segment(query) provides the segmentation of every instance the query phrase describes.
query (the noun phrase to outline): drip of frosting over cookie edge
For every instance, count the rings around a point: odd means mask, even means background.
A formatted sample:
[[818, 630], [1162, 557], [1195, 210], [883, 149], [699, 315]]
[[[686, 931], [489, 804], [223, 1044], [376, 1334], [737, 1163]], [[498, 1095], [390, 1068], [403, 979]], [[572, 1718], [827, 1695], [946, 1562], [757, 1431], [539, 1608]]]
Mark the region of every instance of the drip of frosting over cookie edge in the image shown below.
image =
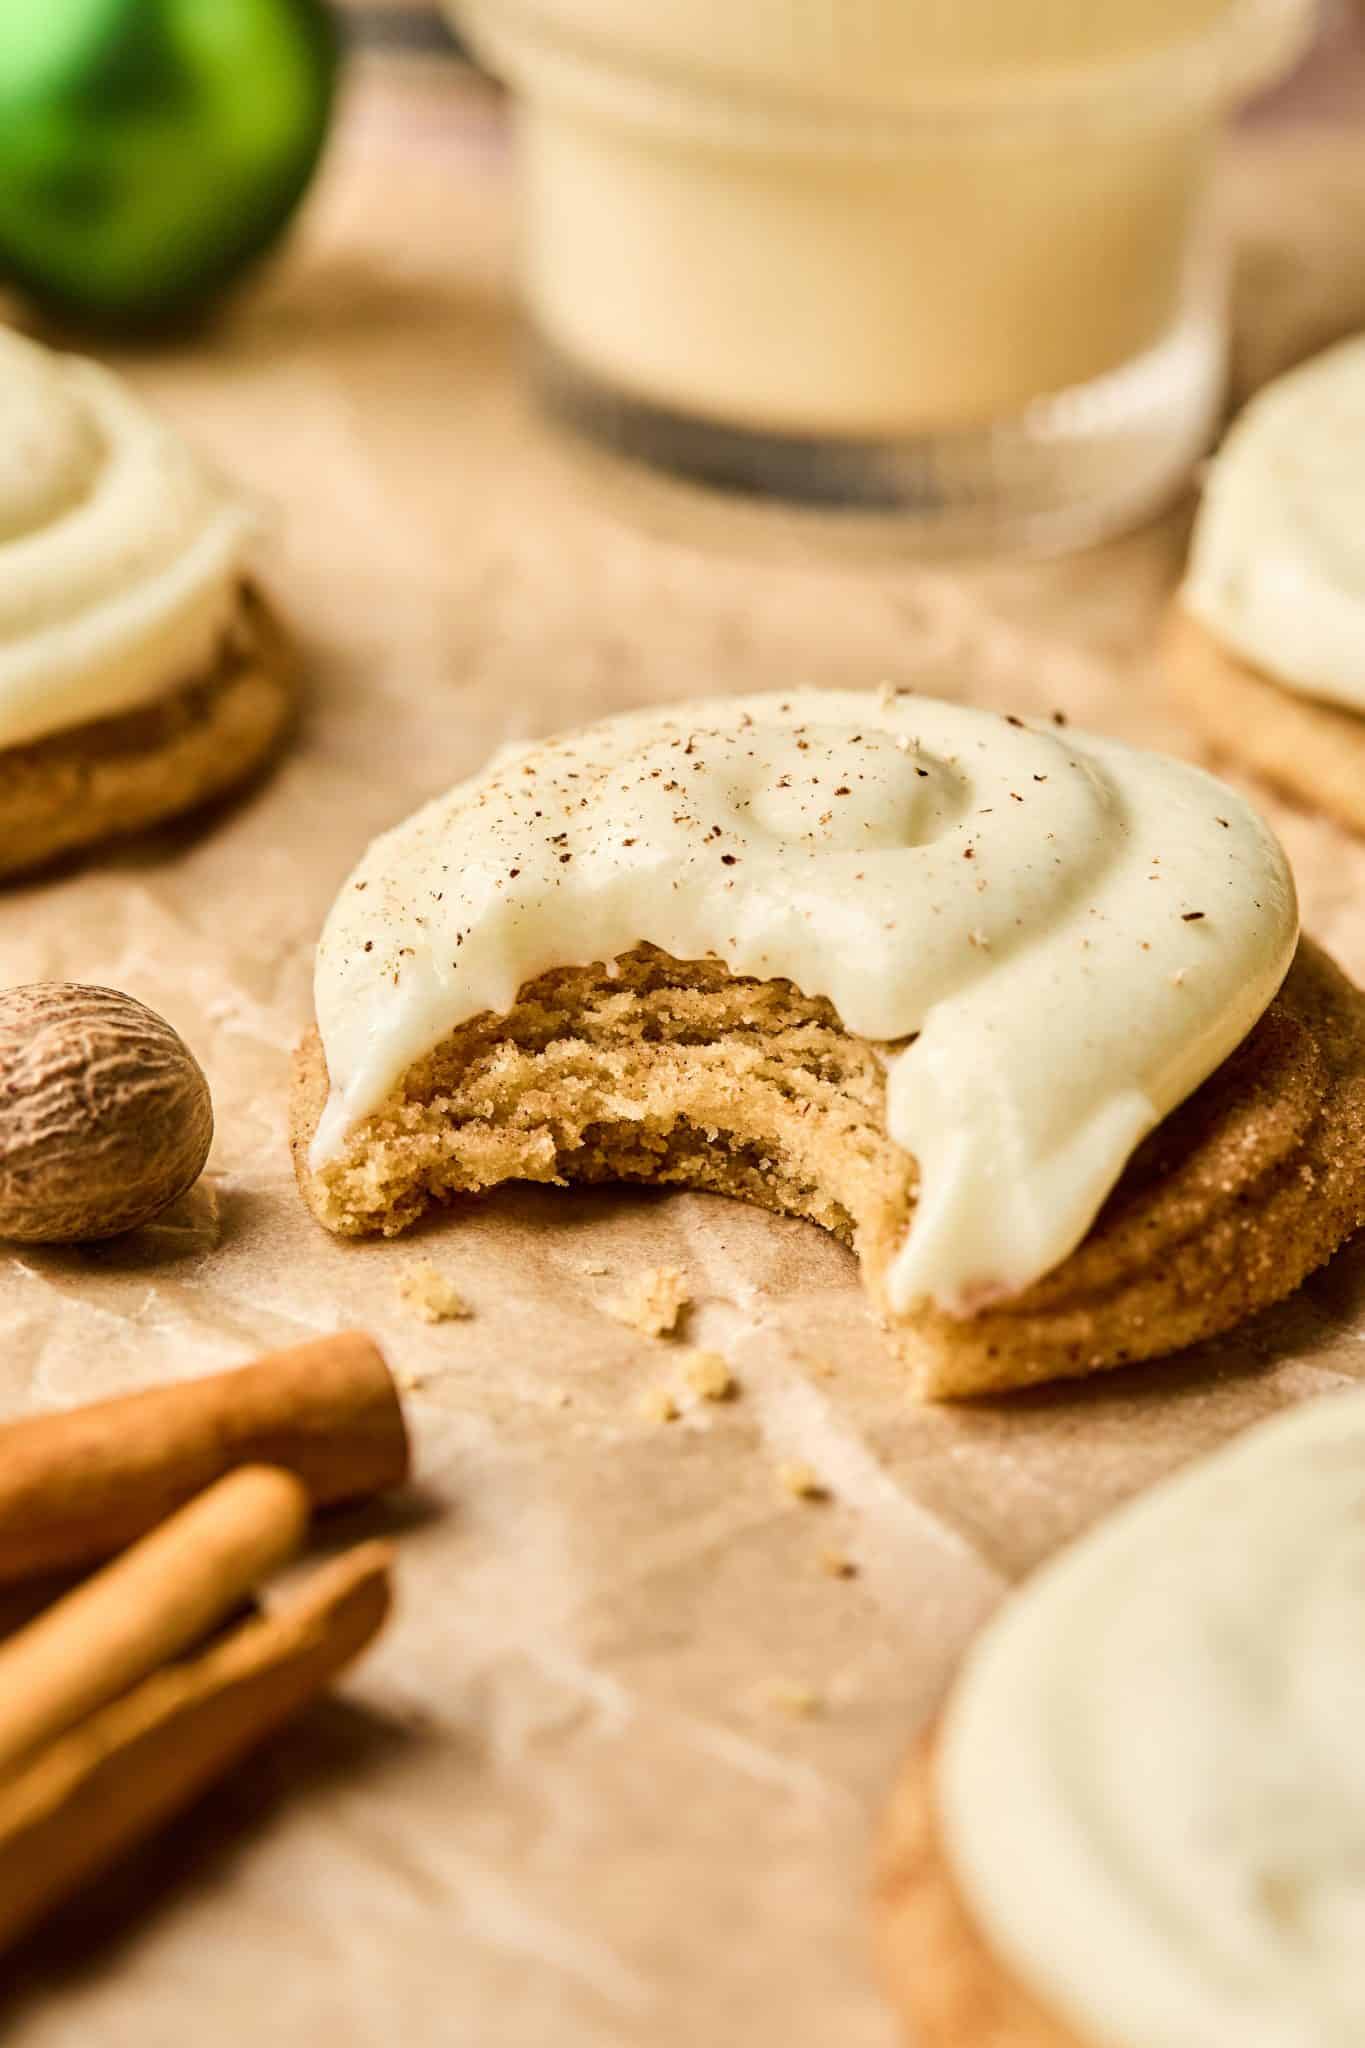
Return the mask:
[[1186, 610], [1231, 650], [1297, 692], [1365, 711], [1365, 337], [1340, 344], [1276, 380], [1250, 401], [1210, 466], [1181, 597]]
[[936, 1815], [954, 1880], [995, 1955], [1086, 2038], [1123, 2048], [1351, 2048], [1365, 2038], [1365, 1800], [1359, 1741], [1365, 1707], [1365, 1394], [1332, 1394], [1254, 1429], [1115, 1514], [1018, 1593], [974, 1647], [946, 1713], [937, 1750]]
[[929, 1298], [959, 1314], [1022, 1290], [1076, 1246], [1140, 1139], [1234, 1050], [1284, 979], [1298, 935], [1293, 882], [1279, 845], [1249, 805], [1201, 771], [1115, 743], [899, 693], [807, 692], [688, 704], [626, 716], [509, 753], [372, 844], [331, 910], [316, 958], [315, 1008], [332, 1084], [311, 1157], [323, 1170], [413, 1063], [474, 1014], [507, 1012], [524, 982], [552, 968], [607, 960], [645, 941], [681, 958], [719, 957], [735, 975], [783, 979], [832, 1003], [847, 1031], [888, 1044], [887, 1130], [919, 1164], [918, 1206], [887, 1283], [897, 1311]]
[[0, 329], [0, 748], [12, 747], [136, 708], [208, 672], [236, 615], [245, 559], [259, 521], [243, 495], [230, 490], [123, 381], [92, 361], [52, 353]]

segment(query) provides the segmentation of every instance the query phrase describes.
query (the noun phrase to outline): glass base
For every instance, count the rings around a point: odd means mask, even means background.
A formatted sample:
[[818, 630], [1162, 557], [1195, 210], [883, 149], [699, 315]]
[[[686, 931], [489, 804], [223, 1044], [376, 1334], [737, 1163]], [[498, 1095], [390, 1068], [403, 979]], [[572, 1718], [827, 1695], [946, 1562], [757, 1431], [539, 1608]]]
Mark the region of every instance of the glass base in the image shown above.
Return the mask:
[[604, 385], [541, 338], [537, 347], [538, 384], [553, 418], [617, 457], [732, 496], [854, 516], [893, 516], [904, 543], [928, 551], [971, 552], [1020, 549], [1044, 552], [1085, 545], [1132, 526], [1170, 502], [1213, 437], [1223, 396], [1225, 357], [1223, 329], [1215, 317], [1188, 317], [1155, 348], [1092, 382], [1034, 400], [1015, 416], [972, 428], [940, 429], [895, 439], [845, 439], [752, 431], [673, 410]]

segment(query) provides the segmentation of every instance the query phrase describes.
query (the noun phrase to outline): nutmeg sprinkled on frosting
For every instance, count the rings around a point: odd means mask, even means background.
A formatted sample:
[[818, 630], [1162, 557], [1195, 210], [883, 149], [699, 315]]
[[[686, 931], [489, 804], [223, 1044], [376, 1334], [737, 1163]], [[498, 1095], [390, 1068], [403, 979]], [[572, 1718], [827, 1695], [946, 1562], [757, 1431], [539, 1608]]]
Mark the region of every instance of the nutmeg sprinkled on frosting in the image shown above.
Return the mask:
[[330, 914], [319, 949], [314, 999], [333, 1089], [311, 1151], [314, 1170], [324, 1168], [413, 1063], [474, 1014], [507, 1012], [524, 982], [552, 968], [609, 960], [645, 941], [681, 958], [720, 957], [735, 975], [789, 979], [807, 994], [827, 996], [850, 1032], [887, 1045], [889, 1135], [918, 1161], [920, 1199], [888, 1289], [897, 1311], [927, 1297], [960, 1313], [1025, 1287], [1077, 1244], [1140, 1138], [1226, 1057], [1261, 1015], [1287, 970], [1298, 932], [1292, 880], [1278, 844], [1250, 807], [1202, 772], [1101, 739], [900, 694], [808, 691], [637, 713], [503, 755], [372, 845]]

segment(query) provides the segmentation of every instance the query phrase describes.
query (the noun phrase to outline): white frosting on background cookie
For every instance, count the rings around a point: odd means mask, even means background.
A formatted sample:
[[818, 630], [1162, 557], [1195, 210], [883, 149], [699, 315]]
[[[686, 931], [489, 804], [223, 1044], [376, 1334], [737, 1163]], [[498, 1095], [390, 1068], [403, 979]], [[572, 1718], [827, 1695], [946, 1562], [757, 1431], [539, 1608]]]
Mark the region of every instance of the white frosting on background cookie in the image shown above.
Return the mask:
[[1265, 1010], [1292, 958], [1298, 923], [1292, 879], [1279, 845], [1248, 804], [1199, 770], [1102, 740], [900, 694], [796, 692], [641, 712], [506, 754], [372, 844], [331, 910], [318, 951], [314, 1002], [333, 1089], [312, 1149], [315, 1168], [336, 1157], [353, 1125], [379, 1106], [409, 1065], [474, 1014], [509, 1010], [523, 982], [551, 968], [608, 960], [645, 940], [683, 959], [715, 954], [737, 975], [788, 978], [807, 994], [828, 996], [848, 1030], [874, 1040], [916, 1039], [889, 1059], [888, 1131], [920, 1164], [920, 1201], [889, 1282], [896, 1308], [930, 1297], [959, 1313], [1025, 1287], [1075, 1247], [1141, 1137], [1222, 1061]]
[[940, 1821], [950, 1864], [971, 1911], [997, 1955], [1089, 2040], [1121, 2048], [1356, 2048], [1365, 2040], [1365, 1458], [1365, 1396], [1330, 1396], [1257, 1429], [1133, 1503], [1037, 1576], [978, 1641], [948, 1711], [937, 1760]]
[[1269, 385], [1245, 408], [1210, 467], [1181, 598], [1187, 610], [1228, 648], [1299, 692], [1365, 711], [1365, 337], [1339, 345]]
[[256, 529], [256, 514], [240, 494], [233, 493], [114, 374], [87, 360], [54, 354], [0, 329], [0, 747], [13, 746], [137, 707], [207, 671], [233, 618], [247, 545]]

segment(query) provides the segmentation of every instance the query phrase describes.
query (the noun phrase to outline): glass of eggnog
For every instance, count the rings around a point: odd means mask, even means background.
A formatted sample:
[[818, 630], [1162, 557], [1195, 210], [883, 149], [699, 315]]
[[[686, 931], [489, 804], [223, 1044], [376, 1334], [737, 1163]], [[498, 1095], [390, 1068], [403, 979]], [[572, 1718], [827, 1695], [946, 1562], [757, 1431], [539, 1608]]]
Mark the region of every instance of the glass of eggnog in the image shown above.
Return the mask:
[[512, 90], [522, 191], [522, 279], [544, 394], [556, 413], [618, 452], [733, 491], [892, 514], [924, 546], [1061, 546], [1087, 541], [1144, 517], [1174, 493], [1210, 436], [1220, 404], [1225, 350], [1223, 267], [1208, 208], [1215, 148], [1227, 111], [1290, 64], [1311, 31], [1313, 0], [448, 0], [468, 38]]

